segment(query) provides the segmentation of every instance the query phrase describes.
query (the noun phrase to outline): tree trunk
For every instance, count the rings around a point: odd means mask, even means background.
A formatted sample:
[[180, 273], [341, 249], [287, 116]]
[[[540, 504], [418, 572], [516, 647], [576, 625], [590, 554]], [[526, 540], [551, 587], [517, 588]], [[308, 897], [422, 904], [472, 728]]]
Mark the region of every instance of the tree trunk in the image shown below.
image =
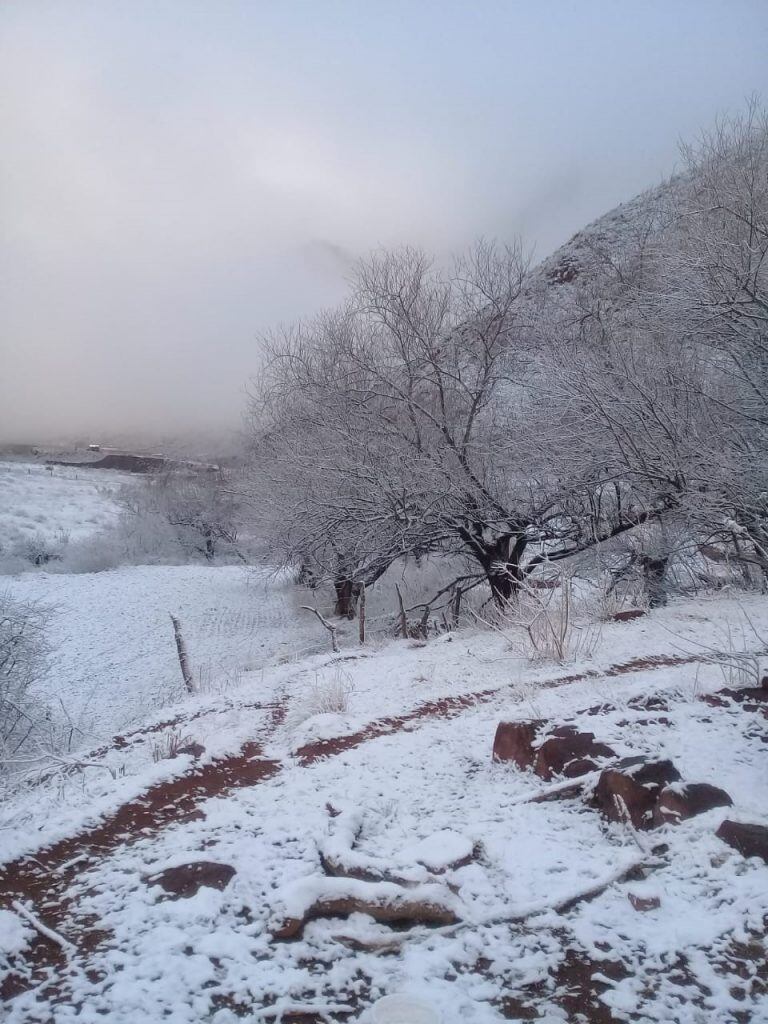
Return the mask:
[[359, 585], [355, 584], [350, 579], [338, 579], [334, 581], [334, 587], [336, 598], [334, 609], [334, 615], [341, 618], [354, 619], [356, 615], [356, 605], [360, 590]]
[[205, 527], [203, 534], [205, 541], [205, 556], [208, 561], [212, 561], [215, 556], [215, 539], [212, 531], [209, 527]]
[[361, 586], [359, 604], [359, 641], [361, 645], [365, 645], [366, 635], [365, 629], [366, 623], [366, 589], [364, 584]]
[[640, 559], [640, 565], [642, 570], [644, 585], [649, 602], [650, 608], [662, 607], [667, 604], [668, 597], [666, 589], [666, 573], [669, 562], [669, 556], [662, 556], [654, 557], [644, 554]]
[[522, 530], [504, 533], [491, 540], [487, 539], [488, 525], [481, 520], [467, 525], [459, 529], [459, 535], [467, 548], [467, 552], [480, 565], [487, 580], [494, 602], [498, 605], [503, 606], [514, 600], [527, 573], [521, 564], [528, 542], [528, 537]]
[[483, 549], [475, 556], [480, 563], [487, 578], [493, 600], [498, 606], [503, 606], [515, 600], [525, 575], [520, 562], [528, 542], [524, 534], [500, 537], [495, 542], [483, 545]]

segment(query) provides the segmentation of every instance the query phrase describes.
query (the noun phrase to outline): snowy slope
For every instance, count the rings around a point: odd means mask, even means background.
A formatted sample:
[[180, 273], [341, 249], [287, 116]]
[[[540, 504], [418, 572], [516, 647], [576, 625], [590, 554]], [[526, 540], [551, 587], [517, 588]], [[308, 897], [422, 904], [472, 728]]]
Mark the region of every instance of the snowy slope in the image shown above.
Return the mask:
[[205, 691], [219, 692], [236, 682], [242, 673], [326, 645], [314, 620], [297, 615], [295, 589], [266, 571], [233, 567], [183, 566], [130, 566], [99, 573], [65, 574], [30, 573], [6, 580], [8, 592], [21, 599], [36, 601], [52, 609], [48, 638], [54, 652], [48, 674], [38, 687], [42, 695], [62, 705], [83, 736], [78, 746], [103, 738], [145, 719], [150, 713], [186, 696], [174, 644], [170, 613], [180, 620], [198, 686]]
[[533, 270], [528, 290], [529, 296], [559, 305], [573, 303], [580, 290], [588, 287], [611, 268], [617, 269], [634, 259], [655, 230], [672, 228], [672, 212], [690, 187], [689, 179], [683, 175], [667, 180], [609, 211], [579, 231], [566, 243], [538, 264]]
[[[711, 708], [699, 696], [724, 685], [723, 667], [705, 660], [714, 644], [737, 635], [740, 622], [754, 649], [763, 649], [768, 617], [763, 599], [681, 603], [633, 623], [608, 625], [592, 662], [562, 667], [526, 665], [499, 635], [464, 631], [421, 645], [401, 641], [361, 652], [349, 641], [338, 657], [327, 654], [249, 674], [226, 696], [193, 699], [173, 709], [183, 718], [170, 726], [207, 748], [196, 767], [188, 755], [155, 764], [149, 750], [164, 730], [138, 735], [92, 759], [110, 765], [117, 778], [95, 771], [36, 786], [37, 809], [17, 807], [1, 833], [7, 858], [73, 835], [65, 855], [82, 866], [46, 873], [64, 904], [27, 904], [78, 946], [55, 968], [53, 989], [35, 988], [9, 1003], [9, 1021], [133, 1021], [140, 1017], [178, 1022], [274, 1019], [293, 1009], [349, 1020], [386, 992], [405, 991], [436, 1006], [445, 1024], [531, 1018], [566, 1019], [576, 957], [607, 1016], [594, 1016], [584, 1002], [585, 1020], [735, 1024], [742, 1009], [750, 1020], [766, 1019], [768, 998], [758, 983], [728, 970], [734, 941], [755, 942], [768, 908], [768, 866], [745, 860], [713, 836], [724, 816], [768, 823], [765, 717], [739, 707]], [[685, 780], [722, 785], [734, 798], [734, 808], [717, 809], [681, 825], [638, 835], [623, 825], [605, 823], [581, 796], [535, 804], [530, 797], [557, 786], [489, 758], [499, 719], [575, 720], [619, 753], [672, 758]], [[271, 936], [280, 922], [326, 891], [387, 894], [386, 884], [327, 878], [318, 853], [346, 851], [354, 864], [394, 874], [439, 898], [459, 919], [455, 927], [392, 929], [360, 913], [309, 922], [298, 940], [285, 942]], [[206, 887], [186, 898], [172, 899], [151, 879], [165, 870], [204, 860], [236, 870], [223, 891]], [[118, 835], [98, 824], [144, 790], [143, 828], [133, 833], [125, 815]], [[318, 686], [330, 687], [345, 682], [346, 705], [329, 714], [311, 700]], [[426, 867], [468, 848], [474, 849], [471, 862], [436, 875]], [[229, 753], [239, 768], [219, 793], [200, 783], [227, 765]], [[663, 712], [635, 709], [632, 697], [664, 693]], [[691, 659], [676, 666], [631, 662], [650, 653]], [[597, 897], [560, 911], [551, 909], [604, 884]], [[352, 734], [348, 744], [313, 747], [306, 740]], [[171, 784], [178, 810], [150, 797]], [[628, 895], [660, 902], [653, 910], [635, 912]], [[9, 943], [19, 944], [19, 921], [6, 921]], [[243, 744], [251, 744], [250, 762], [237, 760]], [[627, 867], [645, 865], [636, 877], [623, 879]], [[187, 775], [189, 791], [168, 782]], [[105, 936], [91, 939], [94, 919]], [[78, 855], [77, 833], [87, 836]]]

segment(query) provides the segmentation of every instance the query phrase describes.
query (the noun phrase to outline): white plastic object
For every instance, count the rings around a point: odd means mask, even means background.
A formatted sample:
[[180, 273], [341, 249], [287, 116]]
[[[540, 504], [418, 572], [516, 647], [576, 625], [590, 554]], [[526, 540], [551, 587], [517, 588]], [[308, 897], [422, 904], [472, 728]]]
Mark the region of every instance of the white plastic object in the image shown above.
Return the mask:
[[372, 1005], [372, 1018], [373, 1024], [440, 1024], [440, 1016], [432, 1006], [420, 1000], [405, 994], [391, 994], [383, 997]]

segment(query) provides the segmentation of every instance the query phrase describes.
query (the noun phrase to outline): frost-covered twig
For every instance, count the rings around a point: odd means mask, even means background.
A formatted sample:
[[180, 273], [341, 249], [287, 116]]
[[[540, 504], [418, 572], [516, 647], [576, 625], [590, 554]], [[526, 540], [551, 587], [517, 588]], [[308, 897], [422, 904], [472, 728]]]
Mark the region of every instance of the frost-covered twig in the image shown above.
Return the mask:
[[56, 944], [66, 952], [76, 952], [76, 946], [58, 933], [48, 927], [34, 914], [18, 901], [13, 901], [12, 906], [14, 910], [37, 930], [41, 934]]

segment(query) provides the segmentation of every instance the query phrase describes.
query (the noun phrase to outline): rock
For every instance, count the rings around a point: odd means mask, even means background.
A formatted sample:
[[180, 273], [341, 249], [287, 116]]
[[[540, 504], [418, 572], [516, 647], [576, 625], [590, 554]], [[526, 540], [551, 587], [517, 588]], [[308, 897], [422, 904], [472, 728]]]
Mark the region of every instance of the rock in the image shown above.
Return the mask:
[[564, 726], [554, 731], [540, 746], [534, 763], [534, 772], [544, 780], [550, 780], [556, 776], [561, 775], [572, 778], [582, 775], [597, 768], [591, 759], [616, 756], [615, 751], [606, 745], [596, 741], [593, 733], [578, 733], [573, 726]]
[[196, 759], [200, 758], [205, 752], [205, 748], [201, 743], [193, 742], [183, 747], [179, 748], [173, 756], [185, 755], [189, 755]]
[[720, 692], [728, 696], [733, 700], [740, 704], [763, 703], [768, 703], [768, 688], [759, 687], [750, 687], [733, 690], [724, 690]]
[[765, 690], [768, 690], [768, 675], [764, 675], [761, 680], [761, 688]]
[[722, 840], [745, 857], [758, 857], [768, 864], [768, 827], [761, 825], [740, 823], [725, 819], [715, 834]]
[[536, 755], [536, 751], [533, 745], [538, 731], [545, 723], [543, 719], [521, 722], [501, 722], [497, 727], [493, 747], [493, 760], [497, 762], [512, 762], [523, 771], [533, 765]]
[[471, 863], [474, 855], [474, 845], [472, 840], [450, 829], [445, 829], [409, 845], [402, 851], [402, 857], [407, 860], [411, 860], [421, 864], [434, 873], [443, 873]]
[[732, 800], [724, 790], [706, 783], [695, 783], [676, 787], [669, 787], [662, 790], [653, 811], [653, 823], [654, 827], [669, 823], [675, 824], [715, 808], [732, 805]]
[[642, 759], [633, 758], [624, 760], [616, 768], [603, 770], [593, 793], [593, 803], [608, 820], [625, 821], [627, 815], [634, 829], [647, 829], [653, 826], [653, 810], [662, 788], [675, 781], [679, 781], [680, 776], [671, 761], [648, 762]]
[[638, 896], [632, 893], [628, 893], [628, 898], [630, 903], [635, 910], [639, 912], [647, 912], [660, 907], [660, 899], [657, 897], [644, 897]]
[[611, 616], [612, 621], [623, 622], [632, 620], [643, 616], [647, 613], [642, 609], [625, 609], [627, 610], [622, 610], [615, 613]]
[[654, 711], [669, 711], [669, 704], [667, 698], [660, 694], [653, 694], [636, 697], [631, 699], [627, 702], [627, 706], [633, 710]]
[[753, 709], [759, 705], [768, 704], [768, 688], [761, 687], [749, 687], [737, 689], [725, 688], [708, 695], [704, 695], [702, 699], [712, 706], [726, 706], [729, 700], [742, 705], [749, 709]]
[[569, 762], [565, 766], [562, 773], [565, 778], [578, 778], [582, 776], [598, 770], [598, 766], [595, 762], [588, 758], [578, 758]]
[[199, 861], [166, 869], [145, 879], [149, 885], [159, 885], [175, 898], [187, 898], [196, 894], [202, 886], [209, 887], [223, 891], [236, 873], [234, 867], [224, 864], [203, 861]]
[[657, 791], [673, 783], [681, 780], [680, 774], [669, 758], [659, 761], [648, 761], [644, 757], [627, 759], [621, 762], [619, 767], [633, 778], [636, 782], [645, 787], [655, 787]]

